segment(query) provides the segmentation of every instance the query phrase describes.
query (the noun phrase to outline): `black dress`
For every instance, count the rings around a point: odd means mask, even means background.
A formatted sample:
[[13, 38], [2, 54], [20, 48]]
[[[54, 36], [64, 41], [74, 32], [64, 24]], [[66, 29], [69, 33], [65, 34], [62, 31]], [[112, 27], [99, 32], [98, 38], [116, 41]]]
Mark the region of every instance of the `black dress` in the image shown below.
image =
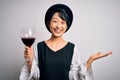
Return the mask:
[[72, 59], [74, 48], [74, 44], [69, 42], [62, 48], [57, 51], [54, 51], [49, 48], [44, 41], [40, 42], [39, 42], [37, 46], [38, 50], [38, 60], [39, 66], [38, 64], [40, 71], [40, 79], [38, 80], [69, 80], [69, 75], [70, 67]]

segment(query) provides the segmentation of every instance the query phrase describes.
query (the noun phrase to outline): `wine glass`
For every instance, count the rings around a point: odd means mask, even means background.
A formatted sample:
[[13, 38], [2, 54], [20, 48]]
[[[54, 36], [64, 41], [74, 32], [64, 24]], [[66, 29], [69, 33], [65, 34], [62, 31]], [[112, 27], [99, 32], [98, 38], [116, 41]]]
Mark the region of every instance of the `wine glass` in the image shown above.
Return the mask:
[[21, 39], [22, 41], [26, 46], [31, 47], [35, 40], [35, 28], [31, 27], [25, 27], [21, 29]]

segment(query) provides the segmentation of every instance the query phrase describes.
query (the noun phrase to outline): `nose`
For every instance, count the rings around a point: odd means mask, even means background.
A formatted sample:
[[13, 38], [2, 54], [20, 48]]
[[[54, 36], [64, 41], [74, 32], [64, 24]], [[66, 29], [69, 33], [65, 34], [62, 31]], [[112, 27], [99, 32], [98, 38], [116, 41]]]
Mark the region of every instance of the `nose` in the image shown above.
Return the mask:
[[61, 27], [61, 23], [59, 21], [57, 24], [57, 27]]

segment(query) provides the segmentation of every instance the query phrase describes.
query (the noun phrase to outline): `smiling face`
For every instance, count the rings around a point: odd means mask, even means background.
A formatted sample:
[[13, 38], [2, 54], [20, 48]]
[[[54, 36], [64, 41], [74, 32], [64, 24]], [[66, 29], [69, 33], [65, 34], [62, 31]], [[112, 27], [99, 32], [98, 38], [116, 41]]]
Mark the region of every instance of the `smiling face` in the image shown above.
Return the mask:
[[57, 37], [62, 37], [62, 36], [65, 32], [67, 29], [67, 25], [66, 21], [62, 19], [59, 17], [59, 13], [57, 12], [55, 13], [54, 14], [51, 19], [49, 24], [50, 30], [52, 34], [52, 36]]

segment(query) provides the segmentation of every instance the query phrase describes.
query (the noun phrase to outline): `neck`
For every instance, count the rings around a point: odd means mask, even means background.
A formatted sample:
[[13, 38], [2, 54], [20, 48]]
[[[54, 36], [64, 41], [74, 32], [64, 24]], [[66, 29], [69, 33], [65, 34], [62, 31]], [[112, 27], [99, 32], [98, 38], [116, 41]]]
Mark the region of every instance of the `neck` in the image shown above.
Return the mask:
[[65, 40], [61, 37], [51, 37], [50, 40], [54, 42], [60, 42]]
[[66, 41], [61, 37], [52, 37], [46, 41], [45, 42], [47, 45], [48, 46], [54, 51], [56, 51], [64, 47], [67, 43], [67, 41]]
[[61, 37], [50, 36], [52, 37], [47, 41], [49, 41], [53, 43], [60, 43], [63, 42], [61, 43], [66, 42], [61, 35]]

